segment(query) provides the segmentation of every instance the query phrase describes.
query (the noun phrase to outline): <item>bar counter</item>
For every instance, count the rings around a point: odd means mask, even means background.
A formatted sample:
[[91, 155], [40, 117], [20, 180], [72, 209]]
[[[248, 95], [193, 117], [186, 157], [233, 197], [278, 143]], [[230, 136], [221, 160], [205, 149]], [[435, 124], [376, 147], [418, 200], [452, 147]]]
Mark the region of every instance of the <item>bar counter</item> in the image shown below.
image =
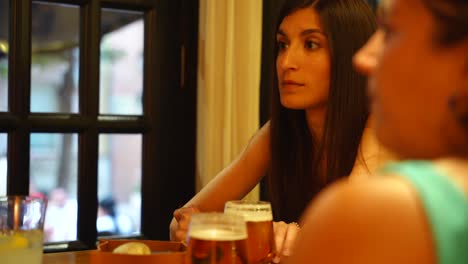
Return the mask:
[[64, 252], [58, 253], [47, 253], [43, 255], [43, 264], [89, 264], [90, 262], [90, 255], [93, 250], [87, 250], [83, 251]]

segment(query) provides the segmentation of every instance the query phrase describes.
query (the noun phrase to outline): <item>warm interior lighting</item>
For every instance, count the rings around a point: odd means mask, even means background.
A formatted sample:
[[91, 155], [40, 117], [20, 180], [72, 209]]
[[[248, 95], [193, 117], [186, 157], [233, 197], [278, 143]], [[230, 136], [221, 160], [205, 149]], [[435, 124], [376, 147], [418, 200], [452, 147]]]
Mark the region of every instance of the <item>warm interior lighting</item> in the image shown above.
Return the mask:
[[4, 53], [7, 54], [8, 52], [8, 43], [5, 41], [0, 40], [0, 53]]

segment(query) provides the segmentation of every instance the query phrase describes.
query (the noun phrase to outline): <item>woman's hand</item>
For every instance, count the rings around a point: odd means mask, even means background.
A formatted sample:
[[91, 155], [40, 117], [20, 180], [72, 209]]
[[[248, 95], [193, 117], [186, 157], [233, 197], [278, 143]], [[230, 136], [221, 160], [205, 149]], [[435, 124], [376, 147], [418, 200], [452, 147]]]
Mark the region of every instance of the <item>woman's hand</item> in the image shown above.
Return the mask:
[[277, 254], [273, 261], [275, 263], [279, 263], [282, 256], [287, 257], [291, 255], [294, 241], [297, 235], [300, 230], [300, 226], [295, 222], [289, 223], [289, 224], [282, 221], [278, 222], [273, 222], [273, 224]]
[[183, 207], [178, 209], [174, 211], [173, 216], [174, 216], [170, 224], [170, 240], [173, 241], [185, 242], [186, 240], [188, 230], [190, 222], [191, 216], [192, 214], [200, 212], [198, 208], [191, 206], [187, 207]]

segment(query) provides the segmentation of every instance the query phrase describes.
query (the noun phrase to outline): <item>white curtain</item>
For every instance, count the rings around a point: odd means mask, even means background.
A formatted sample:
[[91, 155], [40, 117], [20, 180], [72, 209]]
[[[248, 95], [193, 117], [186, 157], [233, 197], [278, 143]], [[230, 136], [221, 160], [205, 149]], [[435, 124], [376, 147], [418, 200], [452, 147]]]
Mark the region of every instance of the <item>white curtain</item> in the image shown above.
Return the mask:
[[[259, 99], [262, 25], [262, 0], [200, 0], [199, 21], [199, 43], [197, 133], [197, 192], [239, 154], [259, 127]], [[248, 199], [258, 199], [258, 187], [245, 198]]]

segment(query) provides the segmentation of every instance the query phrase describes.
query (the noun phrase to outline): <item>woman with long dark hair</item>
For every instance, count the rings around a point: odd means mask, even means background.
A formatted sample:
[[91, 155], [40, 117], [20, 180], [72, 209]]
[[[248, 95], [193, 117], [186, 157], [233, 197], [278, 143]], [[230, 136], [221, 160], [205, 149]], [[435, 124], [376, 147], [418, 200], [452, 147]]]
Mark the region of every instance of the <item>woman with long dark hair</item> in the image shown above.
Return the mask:
[[221, 172], [184, 207], [175, 211], [171, 226], [171, 240], [184, 240], [191, 213], [198, 211], [222, 211], [225, 201], [243, 198], [266, 174], [268, 178], [269, 196], [272, 203], [275, 220], [275, 232], [277, 249], [284, 255], [289, 255], [291, 242], [298, 230], [296, 222], [306, 205], [323, 187], [339, 178], [350, 175], [354, 178], [368, 175], [386, 156], [373, 137], [373, 132], [366, 128], [369, 118], [368, 108], [365, 93], [365, 78], [357, 73], [352, 66], [352, 56], [367, 40], [377, 27], [373, 12], [364, 0], [292, 0], [285, 3], [278, 21], [276, 39], [276, 84], [273, 88], [271, 107], [271, 120], [259, 130], [236, 161]]
[[445, 264], [468, 263], [468, 0], [381, 0], [382, 26], [355, 58], [356, 67], [369, 76], [369, 93], [377, 138], [405, 160], [385, 165], [378, 175], [358, 182], [338, 182], [319, 195], [306, 212], [303, 221], [304, 225], [289, 263], [354, 263]]
[[[278, 27], [276, 51], [277, 57], [277, 88], [273, 90], [270, 129], [271, 163], [268, 180], [270, 191], [270, 198], [272, 202], [276, 219], [288, 222], [297, 221], [302, 211], [311, 198], [326, 185], [340, 177], [349, 176], [358, 158], [359, 164], [359, 147], [369, 114], [365, 90], [366, 78], [353, 70], [352, 61], [353, 54], [364, 45], [376, 27], [374, 15], [364, 1], [331, 1], [295, 0], [286, 2], [280, 14], [280, 23]], [[316, 25], [309, 28], [317, 31], [309, 34], [310, 39], [302, 38], [301, 17], [297, 17], [299, 23], [293, 24], [291, 15], [299, 12], [317, 14]], [[300, 54], [289, 48], [294, 45], [312, 45], [310, 53], [306, 49]], [[295, 89], [287, 82], [300, 82], [307, 77], [310, 81]], [[299, 38], [295, 39], [292, 30], [297, 30]], [[379, 153], [364, 153], [368, 156]], [[284, 32], [287, 28], [292, 33]]]

